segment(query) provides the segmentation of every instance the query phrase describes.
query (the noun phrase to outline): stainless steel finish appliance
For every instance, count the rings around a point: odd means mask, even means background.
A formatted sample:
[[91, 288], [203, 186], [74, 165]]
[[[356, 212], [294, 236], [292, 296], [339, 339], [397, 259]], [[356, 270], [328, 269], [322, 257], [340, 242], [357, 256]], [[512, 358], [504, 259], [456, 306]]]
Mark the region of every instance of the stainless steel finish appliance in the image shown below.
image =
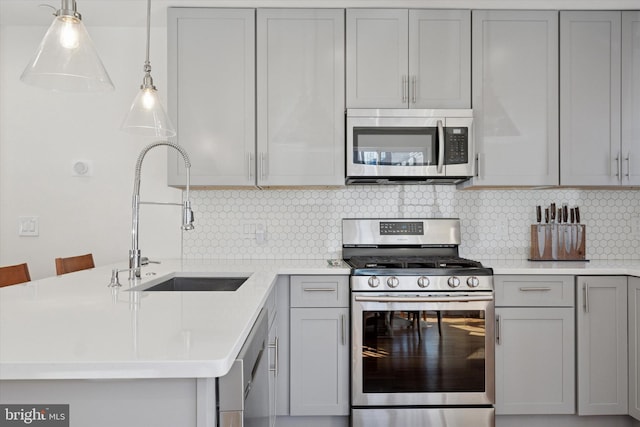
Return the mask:
[[269, 427], [269, 400], [268, 365], [266, 355], [266, 348], [268, 337], [268, 321], [267, 312], [263, 309], [259, 315], [252, 329], [230, 371], [218, 380], [219, 402], [218, 401], [219, 415], [218, 426], [223, 427]]
[[351, 389], [353, 426], [384, 427], [403, 425], [426, 425], [436, 427], [494, 427], [494, 351], [495, 321], [492, 270], [479, 262], [459, 257], [460, 223], [459, 219], [343, 219], [343, 258], [352, 268], [351, 285], [352, 341], [352, 378]]
[[475, 168], [475, 154], [473, 140], [473, 110], [399, 109], [348, 109], [346, 119], [346, 139], [347, 143], [346, 162], [347, 183], [385, 184], [400, 183], [436, 183], [454, 184], [465, 180], [473, 176]]

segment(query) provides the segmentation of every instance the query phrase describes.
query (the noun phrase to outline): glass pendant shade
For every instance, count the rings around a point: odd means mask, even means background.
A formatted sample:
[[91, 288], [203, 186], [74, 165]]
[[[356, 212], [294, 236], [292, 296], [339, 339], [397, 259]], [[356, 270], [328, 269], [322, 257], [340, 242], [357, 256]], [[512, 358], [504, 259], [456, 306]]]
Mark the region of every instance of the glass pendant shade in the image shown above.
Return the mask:
[[122, 129], [130, 133], [145, 136], [166, 138], [175, 136], [176, 132], [161, 102], [156, 89], [153, 85], [142, 85], [132, 104], [129, 112], [122, 124]]
[[147, 0], [146, 43], [146, 58], [144, 64], [144, 78], [139, 92], [135, 98], [127, 115], [122, 124], [121, 129], [130, 133], [145, 136], [167, 138], [175, 136], [176, 132], [161, 102], [159, 97], [151, 75], [151, 66], [149, 57], [150, 47], [150, 28], [151, 0]]
[[113, 90], [114, 86], [97, 53], [83, 23], [78, 14], [61, 14], [55, 18], [42, 41], [35, 55], [22, 74], [20, 78], [25, 83], [39, 87], [48, 89], [73, 92], [96, 92]]

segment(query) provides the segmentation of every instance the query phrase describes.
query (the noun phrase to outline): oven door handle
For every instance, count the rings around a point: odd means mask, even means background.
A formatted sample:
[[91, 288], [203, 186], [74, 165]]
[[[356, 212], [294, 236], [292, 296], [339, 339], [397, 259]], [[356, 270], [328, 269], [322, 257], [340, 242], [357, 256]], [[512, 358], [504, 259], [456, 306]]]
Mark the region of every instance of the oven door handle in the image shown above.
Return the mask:
[[355, 295], [355, 301], [368, 302], [374, 302], [391, 303], [395, 302], [410, 303], [416, 303], [433, 302], [437, 303], [442, 302], [465, 302], [488, 301], [493, 301], [493, 295], [469, 296], [470, 295], [460, 296], [453, 296], [449, 295], [445, 296], [429, 296], [425, 297], [417, 296], [413, 296], [409, 297], [405, 296], [367, 296]]

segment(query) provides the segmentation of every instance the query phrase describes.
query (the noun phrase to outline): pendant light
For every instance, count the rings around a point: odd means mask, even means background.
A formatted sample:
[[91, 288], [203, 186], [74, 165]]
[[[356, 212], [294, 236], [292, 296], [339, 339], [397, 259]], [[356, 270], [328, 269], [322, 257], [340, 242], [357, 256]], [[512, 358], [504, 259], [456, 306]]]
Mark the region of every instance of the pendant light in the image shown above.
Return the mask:
[[83, 23], [77, 9], [75, 0], [62, 0], [60, 9], [54, 13], [55, 18], [44, 37], [35, 55], [22, 74], [20, 79], [28, 84], [48, 89], [73, 92], [95, 92], [113, 90], [114, 86], [97, 53]]
[[146, 57], [143, 70], [145, 72], [140, 90], [132, 104], [129, 112], [122, 124], [122, 129], [128, 132], [140, 135], [166, 138], [175, 136], [176, 132], [161, 102], [159, 97], [151, 75], [151, 67], [149, 57], [150, 47], [150, 26], [151, 0], [147, 0]]

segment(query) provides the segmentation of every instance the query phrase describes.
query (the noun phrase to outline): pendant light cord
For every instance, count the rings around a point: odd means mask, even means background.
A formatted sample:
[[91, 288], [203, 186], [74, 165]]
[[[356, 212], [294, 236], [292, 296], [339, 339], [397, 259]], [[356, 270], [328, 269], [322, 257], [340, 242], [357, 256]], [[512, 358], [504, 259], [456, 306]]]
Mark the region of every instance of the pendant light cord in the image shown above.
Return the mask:
[[151, 4], [151, 0], [147, 0], [147, 12], [146, 31], [147, 29], [146, 35], [147, 39], [146, 48], [146, 60], [144, 65], [144, 69], [145, 73], [151, 73], [150, 56], [150, 28], [151, 24], [150, 22]]

